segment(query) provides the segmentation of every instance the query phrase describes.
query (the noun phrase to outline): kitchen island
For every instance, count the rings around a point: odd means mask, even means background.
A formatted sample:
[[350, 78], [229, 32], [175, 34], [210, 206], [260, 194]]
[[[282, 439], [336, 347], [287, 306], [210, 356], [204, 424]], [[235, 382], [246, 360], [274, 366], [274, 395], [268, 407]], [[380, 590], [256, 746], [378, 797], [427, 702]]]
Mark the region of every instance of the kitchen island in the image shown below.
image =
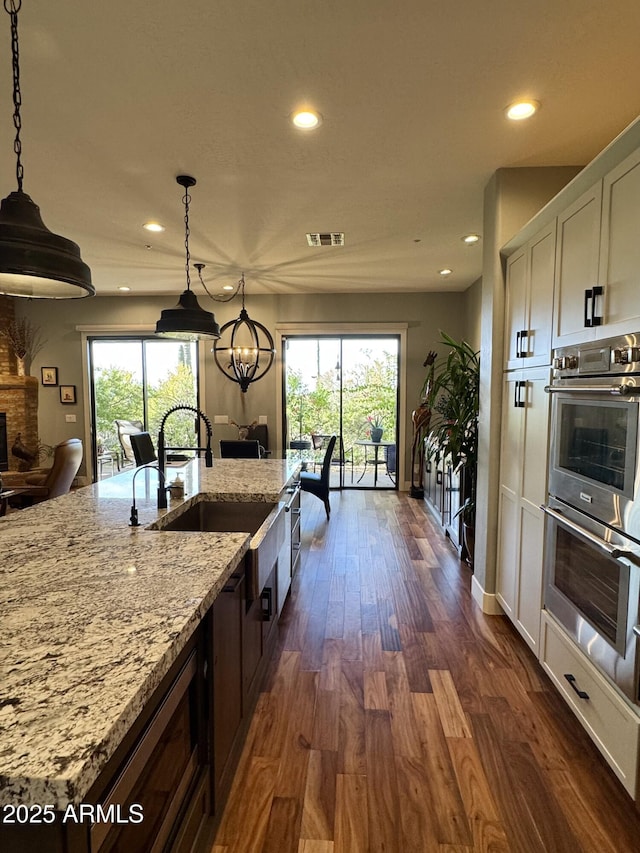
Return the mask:
[[[0, 805], [4, 817], [15, 814], [11, 806], [46, 807], [58, 816], [70, 805], [101, 799], [106, 768], [114, 773], [120, 768], [130, 741], [143, 732], [152, 715], [146, 712], [151, 700], [158, 707], [174, 668], [195, 655], [204, 678], [214, 659], [207, 649], [208, 637], [198, 637], [220, 594], [233, 576], [242, 579], [243, 562], [251, 540], [246, 533], [169, 532], [146, 528], [161, 517], [175, 515], [199, 500], [277, 502], [295, 478], [299, 466], [285, 460], [215, 460], [213, 469], [198, 460], [167, 472], [168, 483], [179, 473], [185, 484], [185, 498], [158, 512], [156, 505], [157, 472], [151, 469], [138, 472], [135, 488], [140, 527], [129, 527], [134, 470], [0, 519]], [[207, 763], [206, 747], [199, 746], [200, 761]], [[79, 849], [98, 849], [99, 844], [89, 844]], [[202, 692], [202, 685], [189, 689]]]

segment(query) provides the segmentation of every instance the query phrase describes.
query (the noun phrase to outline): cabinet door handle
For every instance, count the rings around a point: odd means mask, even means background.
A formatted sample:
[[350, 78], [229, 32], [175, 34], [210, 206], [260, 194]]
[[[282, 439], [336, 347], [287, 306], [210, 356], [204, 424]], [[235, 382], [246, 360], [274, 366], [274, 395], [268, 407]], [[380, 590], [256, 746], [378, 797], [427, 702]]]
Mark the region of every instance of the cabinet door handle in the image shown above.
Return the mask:
[[603, 319], [602, 315], [596, 314], [596, 299], [603, 296], [604, 290], [603, 286], [594, 286], [592, 293], [591, 326], [598, 326], [602, 325]]
[[[520, 388], [518, 394], [518, 407], [522, 408], [526, 408], [526, 382], [527, 381], [523, 380], [519, 382]], [[525, 392], [525, 399], [522, 399], [522, 393], [523, 389]]]
[[438, 485], [442, 485], [443, 481], [443, 472], [439, 469], [436, 473], [436, 484]]
[[526, 404], [521, 395], [522, 389], [526, 388], [526, 381], [523, 380], [519, 380], [514, 382], [514, 399], [513, 404], [515, 408], [524, 408]]
[[564, 674], [565, 679], [566, 679], [571, 687], [576, 693], [580, 699], [587, 700], [589, 699], [589, 695], [585, 691], [581, 690], [577, 687], [576, 682], [575, 676], [571, 674]]
[[584, 310], [584, 326], [588, 328], [602, 325], [603, 319], [601, 315], [596, 314], [596, 299], [603, 296], [604, 290], [603, 286], [596, 285], [591, 289], [585, 289]]
[[[528, 348], [528, 344], [529, 330], [525, 329], [520, 331], [520, 347], [521, 345], [520, 354], [520, 358], [525, 358], [529, 356]], [[526, 343], [526, 349], [525, 346], [525, 341]]]
[[262, 592], [261, 596], [262, 604], [262, 611], [263, 621], [270, 621], [273, 613], [273, 595], [271, 587], [265, 587]]
[[521, 332], [517, 330], [516, 335], [516, 358], [520, 358], [521, 356], [520, 341], [521, 336]]
[[592, 304], [593, 298], [593, 289], [586, 289], [584, 292], [584, 327], [590, 328], [592, 324], [590, 313], [592, 314], [593, 310]]

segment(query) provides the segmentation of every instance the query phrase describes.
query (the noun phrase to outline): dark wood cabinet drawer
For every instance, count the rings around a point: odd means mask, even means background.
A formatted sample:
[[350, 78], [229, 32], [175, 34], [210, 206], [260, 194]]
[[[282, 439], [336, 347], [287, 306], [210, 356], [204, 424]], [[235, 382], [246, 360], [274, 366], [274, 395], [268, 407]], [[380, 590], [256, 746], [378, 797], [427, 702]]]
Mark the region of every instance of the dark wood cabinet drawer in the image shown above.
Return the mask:
[[213, 676], [212, 680], [213, 698], [213, 775], [214, 809], [218, 812], [218, 802], [221, 798], [229, 768], [229, 763], [243, 718], [242, 649], [242, 630], [244, 599], [244, 573], [232, 576], [214, 603], [212, 641]]
[[91, 830], [91, 852], [116, 853], [121, 851], [158, 849], [168, 843], [181, 821], [186, 804], [205, 773], [202, 748], [206, 735], [203, 729], [200, 708], [201, 686], [198, 682], [198, 650], [194, 649], [159, 706], [117, 777], [105, 794], [102, 805], [105, 812], [112, 806], [118, 806], [120, 813], [128, 814], [133, 804], [142, 806], [144, 819], [138, 823], [95, 823]]

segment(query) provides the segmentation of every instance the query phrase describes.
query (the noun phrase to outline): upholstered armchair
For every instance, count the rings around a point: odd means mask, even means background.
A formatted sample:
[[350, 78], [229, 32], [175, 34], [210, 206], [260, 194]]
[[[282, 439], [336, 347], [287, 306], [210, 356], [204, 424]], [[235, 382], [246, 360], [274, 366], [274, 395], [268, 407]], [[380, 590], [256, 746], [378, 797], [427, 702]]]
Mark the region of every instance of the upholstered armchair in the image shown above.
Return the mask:
[[83, 445], [80, 439], [72, 438], [58, 444], [54, 449], [53, 462], [50, 468], [30, 473], [26, 471], [22, 480], [12, 479], [11, 488], [20, 489], [20, 494], [10, 498], [9, 502], [12, 507], [20, 508], [39, 502], [54, 498], [68, 493], [82, 461], [83, 455]]

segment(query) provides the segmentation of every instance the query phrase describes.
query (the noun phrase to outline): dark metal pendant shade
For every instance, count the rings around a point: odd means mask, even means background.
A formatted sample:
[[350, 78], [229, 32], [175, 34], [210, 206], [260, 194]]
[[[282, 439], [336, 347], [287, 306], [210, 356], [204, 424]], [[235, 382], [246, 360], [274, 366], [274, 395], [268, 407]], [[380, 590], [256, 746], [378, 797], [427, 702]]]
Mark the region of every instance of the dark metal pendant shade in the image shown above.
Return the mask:
[[213, 314], [201, 308], [195, 295], [190, 288], [189, 209], [191, 197], [188, 190], [196, 184], [196, 179], [188, 175], [180, 175], [175, 178], [177, 183], [184, 188], [183, 202], [185, 210], [185, 270], [187, 287], [180, 297], [177, 304], [173, 308], [162, 310], [161, 316], [156, 325], [156, 334], [161, 336], [186, 340], [196, 340], [204, 338], [212, 338], [216, 339], [220, 337], [220, 327], [216, 322]]
[[18, 30], [18, 13], [21, 7], [21, 0], [4, 0], [4, 9], [10, 15], [13, 82], [13, 121], [15, 129], [14, 150], [16, 157], [16, 171], [17, 189], [1, 201], [0, 209], [0, 294], [19, 297], [65, 299], [95, 295], [89, 267], [81, 260], [79, 247], [75, 243], [48, 230], [42, 221], [39, 208], [22, 189], [24, 173], [21, 157], [22, 149], [21, 132], [22, 128]]
[[27, 194], [18, 190], [3, 199], [0, 206], [0, 293], [12, 296], [65, 299], [95, 295], [89, 267], [81, 260], [79, 247], [72, 241], [49, 231], [43, 223], [39, 208]]
[[161, 312], [161, 316], [156, 325], [156, 334], [161, 336], [186, 340], [196, 340], [202, 338], [220, 338], [220, 328], [215, 319], [214, 315], [201, 307], [193, 291], [186, 289], [181, 295], [177, 303], [173, 308], [165, 309]]

